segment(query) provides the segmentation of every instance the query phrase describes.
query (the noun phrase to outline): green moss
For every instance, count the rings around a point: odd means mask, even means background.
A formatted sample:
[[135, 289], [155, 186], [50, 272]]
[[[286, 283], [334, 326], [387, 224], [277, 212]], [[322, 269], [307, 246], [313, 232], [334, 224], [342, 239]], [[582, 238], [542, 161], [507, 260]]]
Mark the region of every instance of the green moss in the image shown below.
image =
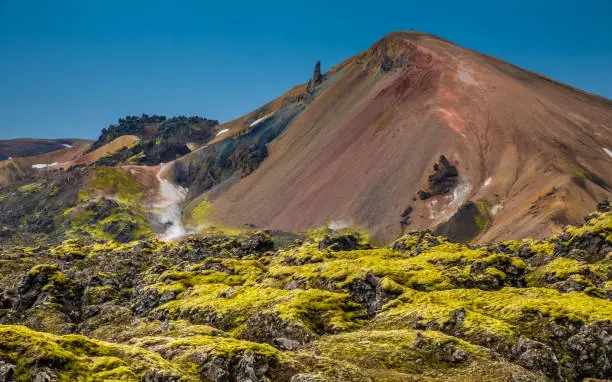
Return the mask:
[[[449, 316], [451, 310], [462, 308], [466, 311], [464, 330], [466, 338], [478, 340], [492, 336], [503, 338], [514, 337], [516, 333], [523, 332], [537, 337], [546, 333], [530, 333], [531, 328], [542, 321], [567, 319], [588, 324], [598, 320], [612, 320], [612, 312], [607, 301], [576, 292], [562, 293], [546, 288], [505, 288], [498, 291], [484, 291], [476, 289], [457, 289], [427, 293], [408, 290], [398, 299], [388, 304], [376, 319], [377, 327], [397, 327], [397, 325], [413, 325], [421, 321], [425, 325], [432, 321], [440, 320]], [[439, 321], [439, 328], [445, 322]]]
[[83, 258], [86, 256], [85, 247], [82, 242], [76, 239], [68, 239], [61, 243], [61, 244], [51, 248], [50, 253], [58, 257], [62, 258], [66, 257]]
[[101, 167], [95, 169], [93, 175], [90, 186], [96, 189], [101, 190], [122, 200], [128, 202], [136, 201], [142, 198], [143, 190], [143, 186], [138, 182], [137, 178], [128, 171], [118, 167]]
[[48, 196], [52, 197], [57, 195], [61, 190], [60, 188], [54, 185], [53, 185], [48, 195]]
[[480, 231], [484, 231], [488, 226], [490, 221], [490, 217], [491, 203], [487, 200], [483, 199], [476, 202], [476, 205], [479, 213], [474, 216], [475, 222], [477, 226]]
[[23, 185], [18, 188], [18, 192], [25, 194], [30, 194], [42, 192], [43, 186], [41, 183], [31, 183], [29, 184]]
[[91, 197], [88, 191], [83, 189], [79, 189], [78, 194], [78, 202], [80, 203], [89, 201], [91, 198]]
[[191, 212], [190, 217], [191, 221], [195, 223], [200, 223], [207, 222], [210, 217], [212, 212], [212, 207], [205, 198], [195, 206]]
[[573, 167], [574, 173], [575, 175], [582, 178], [587, 178], [587, 174], [585, 170], [581, 167], [579, 166], [575, 166]]
[[231, 287], [225, 284], [203, 284], [191, 288], [188, 295], [178, 300], [171, 301], [157, 308], [156, 311], [164, 311], [171, 319], [184, 318], [196, 323], [206, 323], [210, 314], [214, 314], [214, 325], [225, 330], [235, 329], [245, 322], [248, 317], [254, 314], [265, 310], [288, 298], [290, 292], [283, 290], [272, 288], [253, 287], [243, 286]]
[[[317, 285], [328, 285], [334, 288], [343, 288], [354, 280], [364, 278], [369, 272], [381, 278], [386, 278], [400, 286], [422, 290], [440, 290], [453, 288], [461, 277], [467, 281], [471, 278], [470, 267], [475, 262], [485, 263], [485, 268], [500, 265], [512, 265], [519, 271], [527, 268], [520, 259], [515, 259], [505, 255], [492, 255], [483, 249], [473, 249], [457, 244], [443, 242], [436, 246], [423, 245], [423, 250], [416, 256], [411, 256], [411, 252], [400, 252], [389, 249], [378, 249], [332, 252], [325, 250], [319, 250], [316, 244], [307, 243], [300, 247], [281, 251], [280, 256], [274, 259], [270, 265], [269, 276], [277, 280], [304, 280], [308, 286]], [[289, 265], [297, 263], [301, 266]]]
[[298, 290], [292, 291], [292, 295], [290, 300], [279, 304], [274, 307], [274, 310], [279, 312], [281, 318], [290, 321], [298, 321], [310, 331], [318, 334], [329, 333], [334, 333], [354, 329], [360, 326], [368, 315], [362, 306], [349, 300], [349, 295], [314, 289], [310, 290]]
[[508, 248], [509, 251], [514, 252], [518, 251], [522, 244], [522, 242], [517, 240], [509, 240], [511, 241], [507, 241], [500, 243], [507, 248]]
[[127, 162], [130, 163], [135, 164], [140, 162], [145, 159], [146, 159], [146, 154], [145, 152], [141, 152], [127, 159]]
[[[449, 373], [466, 374], [462, 377], [443, 378], [439, 380], [478, 380], [463, 368], [479, 366], [484, 369], [492, 367], [493, 359], [488, 350], [435, 331], [418, 331], [405, 329], [384, 331], [370, 330], [363, 330], [325, 337], [298, 353], [297, 357], [305, 363], [317, 362], [315, 370], [324, 372], [325, 376], [336, 376], [337, 380], [348, 380], [352, 381], [375, 380], [400, 381], [411, 380], [437, 380], [439, 379], [426, 379], [425, 375], [445, 375]], [[346, 372], [343, 368], [355, 370], [360, 376], [337, 375]], [[476, 375], [484, 375], [481, 381], [498, 380], [494, 375], [490, 380], [484, 372]], [[460, 359], [449, 357], [448, 354], [460, 354], [464, 356]], [[316, 354], [318, 358], [312, 361], [312, 354]]]
[[128, 234], [130, 241], [137, 240], [153, 236], [153, 232], [144, 219], [144, 214], [139, 207], [121, 202], [120, 201], [118, 206], [109, 209], [110, 214], [100, 220], [96, 220], [96, 216], [92, 210], [84, 209], [84, 205], [70, 210], [72, 228], [68, 233], [69, 237], [80, 240], [86, 239], [104, 242], [118, 240], [119, 234], [123, 239]]
[[57, 265], [53, 264], [40, 264], [33, 267], [28, 271], [27, 275], [31, 277], [34, 277], [41, 273], [49, 273], [51, 274], [59, 271], [59, 267]]
[[530, 246], [531, 251], [534, 253], [543, 255], [552, 256], [554, 252], [554, 244], [551, 242], [539, 241], [541, 242], [533, 242]]
[[[281, 319], [294, 322], [308, 330], [316, 333], [341, 331], [356, 327], [366, 314], [361, 305], [351, 302], [348, 295], [319, 290], [288, 290], [264, 286], [258, 282], [264, 271], [261, 264], [254, 260], [209, 259], [205, 262], [197, 265], [186, 271], [169, 270], [157, 277], [156, 283], [148, 287], [154, 289], [158, 295], [172, 292], [175, 298], [156, 309], [165, 312], [170, 318], [185, 318], [197, 322], [208, 322], [226, 330], [240, 331], [243, 325], [249, 317], [258, 312], [278, 312]], [[214, 317], [214, 321], [208, 321], [211, 313]]]
[[201, 366], [193, 361], [201, 360], [204, 354], [206, 361], [212, 361], [216, 359], [234, 360], [244, 354], [248, 353], [260, 359], [268, 359], [273, 364], [278, 364], [287, 362], [287, 357], [271, 346], [266, 344], [261, 344], [224, 337], [203, 335], [194, 335], [187, 337], [182, 337], [152, 336], [139, 338], [132, 341], [134, 345], [145, 348], [154, 347], [161, 352], [168, 354], [173, 354], [172, 364], [177, 366], [184, 370], [189, 370], [195, 375], [199, 374]]
[[99, 287], [88, 288], [86, 292], [86, 297], [89, 304], [96, 305], [102, 304], [102, 303], [118, 299], [119, 293], [116, 289], [110, 286], [97, 286]]
[[569, 226], [565, 230], [570, 236], [569, 244], [577, 238], [581, 237], [587, 234], [598, 235], [604, 238], [607, 242], [612, 243], [612, 212], [601, 213], [601, 212], [592, 213], [592, 218], [580, 227]]
[[[139, 381], [147, 371], [153, 368], [166, 371], [177, 376], [179, 370], [156, 354], [144, 349], [132, 346], [111, 344], [86, 338], [78, 335], [58, 336], [34, 331], [22, 326], [12, 326], [0, 325], [0, 355], [17, 366], [15, 372], [17, 381], [32, 380], [31, 372], [37, 364], [51, 365], [60, 372], [59, 377], [60, 381], [81, 380], [101, 381], [116, 378], [129, 381]], [[193, 375], [186, 380], [196, 380]], [[188, 371], [182, 371], [188, 376]]]

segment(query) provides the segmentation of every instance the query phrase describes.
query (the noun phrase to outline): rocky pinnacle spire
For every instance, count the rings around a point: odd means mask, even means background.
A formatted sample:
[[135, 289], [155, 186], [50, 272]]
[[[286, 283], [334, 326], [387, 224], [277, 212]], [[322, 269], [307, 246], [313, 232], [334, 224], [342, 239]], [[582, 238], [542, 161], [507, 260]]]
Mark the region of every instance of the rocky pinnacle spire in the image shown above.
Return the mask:
[[313, 77], [312, 79], [314, 83], [318, 83], [321, 79], [321, 63], [322, 62], [318, 61], [317, 62], [314, 69]]

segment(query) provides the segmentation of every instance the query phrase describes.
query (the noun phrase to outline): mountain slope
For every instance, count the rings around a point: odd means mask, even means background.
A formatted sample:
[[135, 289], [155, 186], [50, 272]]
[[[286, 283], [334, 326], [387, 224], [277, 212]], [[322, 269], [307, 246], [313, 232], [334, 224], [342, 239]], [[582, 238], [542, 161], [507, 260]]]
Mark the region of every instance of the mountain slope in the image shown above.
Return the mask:
[[[433, 36], [415, 32], [401, 32], [388, 35], [363, 53], [345, 61], [305, 87], [301, 97], [284, 97], [272, 103], [277, 105], [256, 128], [263, 129], [290, 105], [301, 110], [283, 125], [281, 136], [266, 146], [266, 160], [240, 180], [235, 175], [230, 182], [211, 182], [197, 191], [213, 190], [206, 194], [219, 221], [230, 225], [253, 224], [259, 227], [301, 230], [324, 224], [353, 225], [370, 230], [378, 240], [391, 240], [405, 229], [439, 228], [441, 232], [460, 241], [474, 239], [482, 242], [530, 236], [542, 237], [569, 223], [579, 223], [585, 213], [594, 208], [596, 201], [610, 196], [612, 179], [612, 101], [570, 87], [488, 56], [474, 52]], [[254, 120], [256, 112], [242, 119], [218, 128], [229, 130], [227, 138], [203, 150], [218, 150], [222, 143], [251, 133], [246, 122]], [[443, 154], [459, 174], [456, 178], [431, 169]], [[195, 152], [178, 161], [178, 166], [195, 159]]]

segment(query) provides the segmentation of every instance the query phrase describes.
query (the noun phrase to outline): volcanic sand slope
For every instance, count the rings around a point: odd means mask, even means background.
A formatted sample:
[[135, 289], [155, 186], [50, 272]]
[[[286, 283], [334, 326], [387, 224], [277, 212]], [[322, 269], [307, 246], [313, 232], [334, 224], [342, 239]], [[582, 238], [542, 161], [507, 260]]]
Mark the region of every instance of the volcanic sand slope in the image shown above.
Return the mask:
[[[415, 32], [399, 32], [388, 35], [363, 53], [346, 61], [330, 71], [316, 95], [290, 123], [282, 135], [268, 145], [268, 156], [260, 167], [224, 192], [212, 193], [210, 199], [217, 217], [231, 225], [253, 224], [257, 226], [297, 231], [339, 220], [370, 230], [376, 239], [390, 240], [401, 234], [400, 214], [412, 206], [409, 229], [431, 228], [447, 220], [469, 199], [479, 207], [472, 224], [478, 227], [477, 240], [482, 242], [527, 236], [542, 237], [568, 223], [579, 223], [583, 215], [594, 208], [596, 201], [609, 196], [612, 190], [612, 158], [606, 150], [612, 150], [612, 101], [570, 87], [488, 56], [458, 46], [433, 36]], [[459, 185], [451, 192], [422, 201], [414, 199], [418, 190], [425, 189], [432, 165], [444, 154], [459, 171]], [[258, 116], [252, 113], [242, 119], [218, 127], [218, 131], [229, 128], [223, 140]]]
[[117, 138], [93, 151], [74, 159], [74, 160], [65, 162], [59, 164], [59, 167], [66, 169], [73, 166], [93, 163], [105, 156], [122, 149], [123, 148], [131, 145], [139, 141], [138, 137], [131, 135], [125, 135]]

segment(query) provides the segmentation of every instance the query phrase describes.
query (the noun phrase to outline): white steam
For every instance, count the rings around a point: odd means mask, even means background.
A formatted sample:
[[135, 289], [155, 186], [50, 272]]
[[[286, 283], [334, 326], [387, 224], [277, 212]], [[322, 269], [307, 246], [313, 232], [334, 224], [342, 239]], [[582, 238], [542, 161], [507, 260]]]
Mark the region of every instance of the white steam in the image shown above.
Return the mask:
[[349, 227], [352, 225], [352, 221], [348, 220], [333, 220], [329, 223], [328, 228], [333, 231], [338, 231]]
[[161, 222], [168, 228], [160, 235], [160, 239], [164, 241], [169, 241], [193, 232], [187, 231], [181, 220], [182, 209], [180, 205], [185, 199], [188, 191], [186, 188], [173, 184], [168, 180], [161, 177], [164, 169], [164, 164], [162, 164], [157, 174], [157, 178], [160, 185], [160, 192], [162, 199], [154, 206], [160, 209], [158, 216]]
[[494, 205], [491, 209], [491, 213], [492, 215], [496, 215], [499, 211], [503, 209], [502, 203]]
[[468, 196], [471, 189], [469, 182], [467, 180], [463, 180], [453, 191], [452, 198], [450, 204], [450, 206], [457, 208], [461, 207], [467, 199]]

